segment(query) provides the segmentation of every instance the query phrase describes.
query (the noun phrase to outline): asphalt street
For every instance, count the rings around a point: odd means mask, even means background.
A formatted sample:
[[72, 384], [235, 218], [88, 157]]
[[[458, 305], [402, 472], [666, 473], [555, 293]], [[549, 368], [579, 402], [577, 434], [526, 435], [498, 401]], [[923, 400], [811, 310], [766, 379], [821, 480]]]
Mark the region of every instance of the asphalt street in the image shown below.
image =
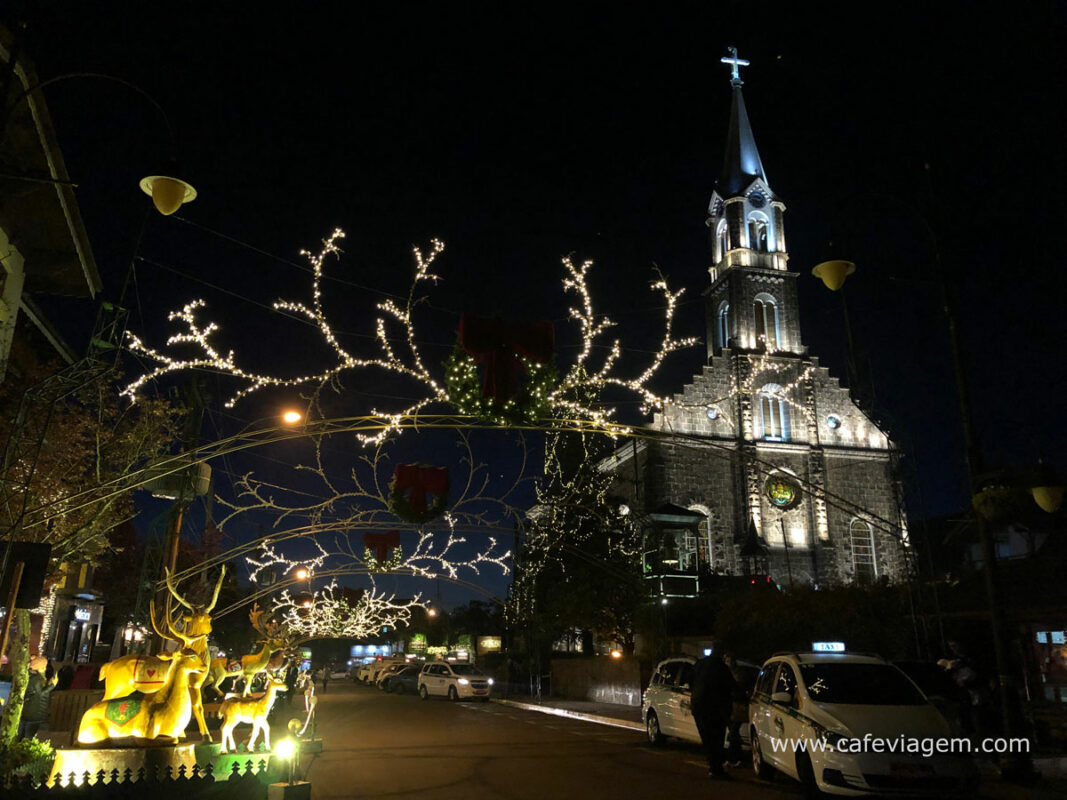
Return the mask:
[[340, 681], [330, 683], [328, 694], [320, 695], [318, 732], [324, 743], [323, 754], [303, 760], [314, 800], [333, 798], [387, 798], [400, 797], [529, 800], [558, 797], [606, 798], [631, 797], [664, 798], [672, 797], [791, 798], [800, 796], [792, 786], [757, 782], [748, 766], [734, 770], [737, 779], [728, 783], [710, 779], [698, 748], [676, 742], [664, 748], [650, 748], [643, 733], [475, 701], [454, 703], [441, 699], [420, 700], [416, 695], [390, 696], [375, 689]]

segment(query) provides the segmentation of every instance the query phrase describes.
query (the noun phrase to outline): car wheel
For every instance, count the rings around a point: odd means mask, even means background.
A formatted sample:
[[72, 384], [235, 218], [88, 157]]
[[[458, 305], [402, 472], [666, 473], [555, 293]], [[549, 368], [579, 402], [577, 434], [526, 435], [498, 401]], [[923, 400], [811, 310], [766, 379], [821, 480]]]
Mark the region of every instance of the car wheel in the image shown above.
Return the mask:
[[428, 693], [425, 683], [419, 687], [419, 692], [421, 699], [426, 700], [428, 699]]
[[760, 742], [753, 728], [750, 740], [753, 770], [758, 778], [765, 780], [771, 780], [774, 776], [775, 770], [763, 758]]
[[808, 753], [800, 753], [797, 757], [796, 764], [798, 777], [802, 786], [803, 796], [809, 800], [815, 800], [823, 796], [817, 785], [814, 770], [809, 757]]
[[458, 693], [455, 686], [450, 686], [448, 690], [448, 699], [451, 701], [458, 701]]
[[661, 731], [656, 713], [650, 710], [646, 716], [646, 729], [649, 742], [652, 746], [660, 746], [665, 743], [666, 738]]

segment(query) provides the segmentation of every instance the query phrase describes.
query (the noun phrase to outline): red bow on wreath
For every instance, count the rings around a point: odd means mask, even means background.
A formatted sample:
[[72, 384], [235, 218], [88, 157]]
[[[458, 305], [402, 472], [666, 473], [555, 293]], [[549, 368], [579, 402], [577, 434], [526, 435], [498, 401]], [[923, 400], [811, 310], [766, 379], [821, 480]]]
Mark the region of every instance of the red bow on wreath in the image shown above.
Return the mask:
[[385, 562], [389, 556], [389, 552], [399, 546], [399, 530], [392, 530], [384, 533], [363, 533], [363, 541], [365, 548], [374, 551], [378, 562]]
[[416, 515], [424, 515], [427, 510], [427, 494], [441, 495], [448, 491], [448, 469], [444, 467], [430, 467], [412, 464], [408, 465], [398, 464], [395, 469], [394, 478], [394, 487], [407, 493], [407, 501], [410, 508]]
[[485, 363], [486, 367], [483, 383], [483, 396], [505, 401], [513, 397], [517, 388], [520, 373], [525, 371], [520, 356], [539, 364], [544, 364], [551, 358], [554, 344], [554, 332], [552, 323], [547, 321], [521, 324], [508, 323], [498, 318], [486, 318], [464, 313], [460, 321], [459, 332], [461, 345], [477, 364]]

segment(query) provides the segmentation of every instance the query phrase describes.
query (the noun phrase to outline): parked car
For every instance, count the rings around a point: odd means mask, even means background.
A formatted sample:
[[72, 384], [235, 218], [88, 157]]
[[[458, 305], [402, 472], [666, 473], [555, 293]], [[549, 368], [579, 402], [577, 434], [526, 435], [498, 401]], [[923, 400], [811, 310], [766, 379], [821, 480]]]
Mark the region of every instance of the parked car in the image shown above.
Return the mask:
[[381, 684], [384, 692], [400, 694], [417, 692], [418, 679], [422, 668], [418, 665], [406, 665], [398, 671], [385, 676]]
[[[820, 652], [779, 654], [764, 663], [750, 705], [752, 767], [761, 778], [778, 771], [800, 782], [811, 795], [821, 792], [841, 795], [884, 794], [933, 797], [974, 792], [978, 775], [969, 756], [957, 754], [913, 752], [903, 745], [905, 738], [927, 743], [953, 736], [946, 720], [901, 670], [876, 656]], [[886, 743], [880, 748], [868, 747], [857, 753], [852, 746], [867, 737]], [[798, 741], [818, 743], [806, 748], [787, 746]], [[889, 752], [886, 744], [899, 744]]]
[[[652, 745], [661, 745], [669, 736], [699, 744], [701, 740], [691, 710], [691, 688], [694, 665], [697, 659], [689, 656], [680, 656], [662, 660], [657, 666], [643, 697], [642, 712], [649, 741]], [[737, 662], [734, 669], [744, 690], [749, 693], [754, 686], [760, 667], [746, 662]], [[740, 733], [743, 748], [747, 748], [749, 741], [748, 722], [742, 723]]]
[[375, 686], [380, 689], [384, 688], [383, 683], [386, 677], [395, 674], [409, 666], [409, 662], [403, 661], [401, 662], [391, 663], [379, 670], [374, 679]]
[[363, 665], [357, 670], [356, 677], [357, 681], [367, 684], [373, 684], [381, 670], [393, 664], [407, 662], [403, 657], [388, 657], [390, 658], [376, 659]]
[[488, 701], [493, 679], [485, 675], [470, 664], [454, 664], [446, 662], [434, 662], [425, 664], [418, 678], [418, 691], [424, 701], [431, 695], [448, 697], [451, 701], [475, 697], [484, 702]]

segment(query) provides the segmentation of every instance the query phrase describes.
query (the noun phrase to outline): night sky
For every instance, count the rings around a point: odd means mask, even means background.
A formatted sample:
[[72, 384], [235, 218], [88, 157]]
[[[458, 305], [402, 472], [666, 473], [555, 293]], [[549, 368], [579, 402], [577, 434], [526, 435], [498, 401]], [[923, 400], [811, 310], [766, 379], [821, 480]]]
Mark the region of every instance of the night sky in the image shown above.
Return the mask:
[[[519, 319], [554, 319], [566, 358], [560, 257], [596, 260], [591, 286], [603, 310], [616, 318], [631, 364], [655, 346], [662, 311], [647, 287], [657, 265], [675, 287], [687, 287], [677, 330], [704, 337], [701, 293], [708, 284], [706, 209], [721, 163], [729, 106], [729, 71], [719, 60], [731, 44], [753, 65], [743, 70], [746, 103], [769, 182], [783, 200], [791, 269], [799, 272], [804, 341], [838, 377], [846, 372], [839, 300], [810, 277], [811, 266], [832, 255], [858, 263], [848, 289], [858, 348], [870, 358], [879, 414], [907, 455], [910, 512], [917, 517], [946, 514], [965, 506], [961, 442], [949, 351], [935, 276], [937, 255], [958, 302], [978, 429], [988, 464], [1028, 467], [1041, 455], [1065, 469], [1062, 258], [1062, 177], [1065, 6], [1061, 3], [900, 5], [704, 3], [621, 11], [618, 4], [351, 4], [350, 10], [268, 11], [263, 4], [107, 4], [123, 10], [101, 15], [86, 4], [46, 3], [30, 14], [25, 48], [43, 79], [66, 72], [97, 71], [131, 80], [154, 97], [171, 118], [185, 175], [201, 196], [171, 219], [151, 215], [137, 244], [147, 199], [134, 186], [167, 155], [159, 121], [145, 101], [118, 85], [73, 80], [45, 90], [109, 297], [117, 297], [132, 256], [136, 270], [131, 328], [161, 345], [167, 311], [203, 296], [224, 326], [224, 341], [254, 366], [284, 372], [326, 355], [313, 332], [266, 309], [279, 296], [306, 298], [310, 282], [299, 254], [340, 226], [347, 232], [344, 260], [330, 265], [327, 306], [349, 347], [371, 346], [373, 303], [408, 289], [411, 247], [441, 237], [447, 245], [422, 331], [427, 356], [444, 360], [460, 313], [467, 310]], [[703, 364], [702, 346], [674, 355], [656, 388], [676, 392]], [[347, 414], [405, 388], [366, 376], [348, 382]], [[231, 412], [247, 421], [265, 413], [265, 397]]]

